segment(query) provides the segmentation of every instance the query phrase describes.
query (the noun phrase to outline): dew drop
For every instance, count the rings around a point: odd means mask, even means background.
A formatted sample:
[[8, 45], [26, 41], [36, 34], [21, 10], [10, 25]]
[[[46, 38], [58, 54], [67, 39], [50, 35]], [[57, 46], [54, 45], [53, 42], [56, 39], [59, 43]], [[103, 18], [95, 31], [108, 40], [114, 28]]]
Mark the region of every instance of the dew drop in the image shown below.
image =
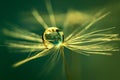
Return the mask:
[[55, 45], [62, 44], [64, 40], [64, 35], [62, 31], [56, 27], [51, 27], [47, 29], [46, 29], [44, 33], [43, 32], [43, 37], [42, 37], [44, 45], [45, 45], [45, 47], [49, 48], [50, 45]]

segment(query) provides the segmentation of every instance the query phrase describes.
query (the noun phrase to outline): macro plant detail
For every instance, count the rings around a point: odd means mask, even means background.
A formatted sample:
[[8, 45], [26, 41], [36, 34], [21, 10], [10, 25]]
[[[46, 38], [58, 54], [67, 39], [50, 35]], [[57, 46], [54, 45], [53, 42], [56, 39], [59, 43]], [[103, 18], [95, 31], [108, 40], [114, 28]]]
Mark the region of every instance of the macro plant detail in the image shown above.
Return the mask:
[[[25, 59], [13, 64], [13, 67], [17, 67], [22, 65], [25, 63], [35, 59], [38, 58], [48, 55], [51, 55], [52, 59], [51, 60], [51, 64], [53, 68], [54, 66], [60, 58], [61, 56], [63, 59], [63, 64], [65, 64], [64, 49], [65, 48], [69, 49], [70, 50], [74, 53], [79, 53], [85, 55], [95, 54], [106, 55], [111, 55], [110, 51], [111, 52], [116, 52], [120, 50], [119, 48], [114, 46], [115, 45], [110, 45], [115, 41], [120, 41], [119, 34], [117, 34], [109, 32], [110, 31], [116, 27], [109, 27], [104, 29], [100, 29], [92, 30], [93, 25], [105, 18], [106, 16], [110, 14], [110, 12], [104, 13], [101, 11], [92, 16], [90, 21], [87, 22], [83, 25], [79, 27], [78, 27], [70, 33], [68, 35], [69, 29], [69, 24], [72, 24], [68, 22], [69, 12], [68, 13], [65, 21], [64, 21], [62, 29], [59, 28], [59, 25], [57, 25], [52, 7], [52, 6], [49, 0], [47, 0], [46, 3], [46, 7], [49, 14], [51, 25], [48, 25], [44, 20], [38, 11], [35, 8], [32, 12], [33, 17], [43, 26], [44, 30], [42, 35], [37, 34], [23, 29], [14, 28], [13, 31], [12, 31], [5, 29], [3, 30], [4, 34], [5, 34], [8, 36], [19, 39], [23, 39], [20, 41], [10, 41], [6, 42], [6, 44], [14, 49], [18, 49], [22, 52], [26, 52], [30, 53], [30, 56], [29, 56]], [[31, 57], [31, 53], [35, 53], [35, 55], [32, 55]], [[74, 22], [74, 20], [71, 19], [72, 22]], [[90, 30], [92, 31], [89, 31]]]

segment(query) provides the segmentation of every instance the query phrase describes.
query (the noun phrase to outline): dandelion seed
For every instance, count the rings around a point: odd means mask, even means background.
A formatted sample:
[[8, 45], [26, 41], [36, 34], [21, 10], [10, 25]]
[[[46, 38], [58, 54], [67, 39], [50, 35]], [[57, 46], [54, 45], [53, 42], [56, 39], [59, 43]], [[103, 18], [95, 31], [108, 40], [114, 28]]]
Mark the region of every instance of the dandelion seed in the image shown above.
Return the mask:
[[[52, 69], [55, 64], [59, 59], [60, 55], [62, 55], [63, 59], [63, 63], [65, 63], [64, 54], [64, 50], [63, 48], [65, 47], [69, 49], [74, 52], [82, 54], [98, 54], [109, 55], [111, 54], [110, 51], [120, 51], [120, 49], [106, 43], [114, 41], [120, 41], [120, 39], [118, 36], [118, 34], [111, 33], [107, 33], [107, 31], [114, 29], [115, 27], [103, 29], [100, 30], [100, 29], [93, 31], [89, 32], [89, 31], [93, 25], [107, 16], [110, 12], [103, 14], [101, 11], [97, 13], [95, 17], [93, 17], [91, 21], [86, 25], [83, 26], [82, 29], [77, 28], [77, 29], [72, 31], [69, 35], [64, 37], [64, 33], [65, 35], [69, 30], [70, 29], [66, 28], [67, 24], [68, 24], [66, 20], [65, 23], [62, 23], [66, 26], [63, 26], [63, 30], [59, 29], [56, 24], [55, 18], [52, 7], [49, 0], [49, 2], [46, 2], [46, 4], [50, 19], [52, 27], [49, 26], [40, 15], [38, 11], [34, 9], [32, 12], [33, 15], [36, 20], [42, 25], [45, 30], [43, 33], [44, 34], [40, 36], [34, 33], [24, 30], [15, 29], [14, 31], [15, 32], [4, 29], [3, 31], [6, 35], [19, 39], [24, 39], [22, 41], [18, 41], [8, 42], [7, 43], [9, 46], [17, 49], [21, 49], [22, 51], [33, 52], [37, 52], [37, 54], [32, 56], [30, 56], [25, 59], [14, 64], [13, 67], [17, 67], [22, 65], [23, 64], [32, 60], [38, 58], [45, 56], [51, 53], [52, 58], [50, 58], [51, 62], [50, 62], [52, 66], [50, 70]], [[73, 20], [70, 17], [71, 21]], [[69, 17], [68, 15], [67, 18]], [[74, 20], [75, 22], [75, 19]]]

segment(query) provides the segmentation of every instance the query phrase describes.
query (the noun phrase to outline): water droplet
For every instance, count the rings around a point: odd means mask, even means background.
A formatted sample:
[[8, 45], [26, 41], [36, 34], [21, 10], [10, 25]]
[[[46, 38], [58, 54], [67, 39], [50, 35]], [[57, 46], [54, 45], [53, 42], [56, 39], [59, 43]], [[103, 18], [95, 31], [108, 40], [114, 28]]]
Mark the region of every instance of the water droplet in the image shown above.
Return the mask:
[[46, 29], [44, 33], [43, 34], [43, 42], [45, 46], [45, 47], [49, 48], [50, 45], [55, 45], [62, 44], [64, 40], [64, 36], [63, 32], [59, 29], [55, 27], [51, 27], [47, 29]]

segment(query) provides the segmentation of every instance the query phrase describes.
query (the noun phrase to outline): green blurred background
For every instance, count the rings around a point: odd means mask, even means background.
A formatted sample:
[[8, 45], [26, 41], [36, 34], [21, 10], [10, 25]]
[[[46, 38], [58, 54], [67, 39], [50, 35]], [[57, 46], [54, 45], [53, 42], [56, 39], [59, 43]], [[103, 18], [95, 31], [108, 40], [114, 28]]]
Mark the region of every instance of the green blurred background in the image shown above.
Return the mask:
[[[69, 54], [66, 54], [67, 62], [68, 63], [71, 80], [120, 80], [120, 53], [119, 55], [120, 52], [115, 53], [111, 56], [95, 55], [88, 56], [82, 55], [76, 53], [74, 54], [70, 54], [71, 53], [67, 48], [65, 52]], [[21, 20], [28, 17], [25, 16], [30, 16], [31, 14], [31, 10], [34, 8], [38, 10], [42, 13], [46, 13], [45, 1], [43, 0], [0, 0], [0, 44], [3, 45], [5, 40], [7, 39], [2, 33], [2, 29], [5, 28], [9, 28], [11, 27], [5, 24], [9, 23], [16, 24], [32, 31], [39, 33], [39, 29], [35, 29], [31, 27], [31, 25], [35, 27], [35, 26], [39, 26], [39, 24], [36, 25], [32, 24], [30, 25]], [[0, 80], [42, 80], [42, 78], [44, 76], [40, 76], [40, 71], [42, 71], [42, 70], [41, 66], [43, 65], [45, 61], [44, 60], [48, 58], [46, 57], [47, 58], [38, 59], [31, 61], [25, 64], [20, 67], [16, 68], [12, 68], [11, 65], [17, 61], [24, 59], [26, 56], [26, 54], [22, 54], [16, 53], [11, 52], [8, 48], [4, 46], [0, 46]], [[113, 26], [117, 27], [114, 31], [115, 33], [119, 33], [120, 35], [120, 1], [118, 0], [51, 0], [54, 11], [59, 12], [66, 13], [68, 9], [74, 9], [80, 11], [88, 12], [105, 8], [106, 10], [111, 11], [111, 13], [106, 22], [107, 23], [102, 23], [108, 26]], [[66, 79], [62, 77], [61, 72], [61, 63], [58, 63], [50, 74], [45, 78], [43, 80], [64, 80]], [[115, 42], [118, 44], [120, 44], [120, 42]]]

